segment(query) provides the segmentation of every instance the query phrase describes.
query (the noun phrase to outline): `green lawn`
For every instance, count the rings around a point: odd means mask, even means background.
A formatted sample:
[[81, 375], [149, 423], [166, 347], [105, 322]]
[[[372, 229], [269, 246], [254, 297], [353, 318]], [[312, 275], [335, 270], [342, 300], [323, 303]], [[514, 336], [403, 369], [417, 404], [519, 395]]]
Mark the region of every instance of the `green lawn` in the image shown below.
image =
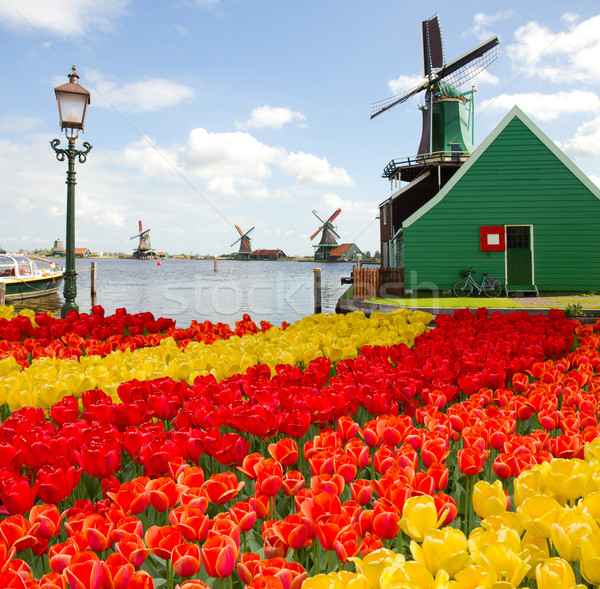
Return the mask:
[[499, 298], [477, 297], [473, 297], [461, 298], [453, 296], [442, 296], [437, 298], [427, 297], [382, 298], [375, 298], [365, 299], [366, 302], [395, 305], [408, 307], [431, 308], [515, 308], [522, 309], [527, 307], [511, 299], [503, 297]]

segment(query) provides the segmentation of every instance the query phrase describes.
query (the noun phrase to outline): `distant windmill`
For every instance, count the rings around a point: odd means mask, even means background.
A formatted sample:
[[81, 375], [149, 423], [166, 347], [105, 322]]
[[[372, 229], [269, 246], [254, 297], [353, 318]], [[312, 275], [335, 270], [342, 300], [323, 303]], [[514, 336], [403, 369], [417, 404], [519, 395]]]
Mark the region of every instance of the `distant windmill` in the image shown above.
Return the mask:
[[139, 259], [143, 259], [156, 256], [155, 253], [151, 246], [150, 239], [150, 229], [143, 230], [141, 219], [139, 222], [139, 233], [131, 237], [130, 239], [134, 239], [139, 238], [138, 248], [133, 252], [133, 256]]
[[235, 259], [245, 260], [250, 259], [252, 253], [251, 242], [251, 238], [248, 237], [250, 233], [254, 228], [254, 226], [246, 232], [243, 232], [241, 228], [237, 224], [235, 226], [240, 236], [235, 242], [231, 244], [231, 248], [239, 242], [240, 243], [239, 250], [235, 255]]
[[473, 149], [466, 118], [466, 95], [472, 95], [472, 91], [462, 94], [456, 89], [461, 84], [469, 80], [488, 67], [497, 57], [498, 36], [493, 37], [448, 64], [444, 63], [444, 53], [438, 14], [422, 22], [423, 76], [425, 80], [415, 88], [398, 95], [371, 104], [371, 119], [395, 106], [404, 102], [412, 96], [425, 91], [425, 106], [421, 107], [423, 115], [422, 135], [418, 151], [418, 155], [442, 152], [469, 152]]
[[321, 239], [318, 245], [312, 245], [315, 249], [314, 256], [315, 260], [328, 260], [330, 252], [337, 247], [336, 237], [341, 238], [335, 230], [332, 224], [333, 220], [341, 213], [341, 209], [339, 207], [327, 220], [323, 219], [316, 210], [311, 211], [319, 220], [322, 224], [310, 237], [311, 241], [322, 231]]

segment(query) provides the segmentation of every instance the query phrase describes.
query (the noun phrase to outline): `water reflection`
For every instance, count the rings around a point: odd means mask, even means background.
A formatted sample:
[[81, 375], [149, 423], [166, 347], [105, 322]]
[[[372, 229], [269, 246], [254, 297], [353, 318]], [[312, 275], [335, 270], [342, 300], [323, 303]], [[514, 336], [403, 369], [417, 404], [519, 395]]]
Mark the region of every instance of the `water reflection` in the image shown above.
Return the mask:
[[[232, 325], [246, 312], [256, 321], [267, 320], [278, 326], [284, 321], [291, 323], [313, 312], [313, 268], [322, 268], [322, 305], [324, 313], [334, 312], [337, 301], [348, 286], [341, 286], [341, 277], [350, 275], [352, 268], [350, 263], [325, 264], [321, 263], [289, 261], [270, 262], [218, 260], [218, 271], [214, 272], [214, 260], [162, 260], [160, 266], [153, 260], [132, 260], [98, 259], [97, 303], [103, 306], [108, 314], [123, 306], [131, 313], [150, 311], [155, 315], [175, 319], [179, 327], [187, 327], [192, 320], [222, 322]], [[90, 260], [76, 259], [78, 302], [81, 312], [89, 312], [93, 303], [90, 292]], [[16, 302], [15, 308], [32, 308], [37, 311], [51, 311], [59, 317], [63, 299], [61, 294]]]

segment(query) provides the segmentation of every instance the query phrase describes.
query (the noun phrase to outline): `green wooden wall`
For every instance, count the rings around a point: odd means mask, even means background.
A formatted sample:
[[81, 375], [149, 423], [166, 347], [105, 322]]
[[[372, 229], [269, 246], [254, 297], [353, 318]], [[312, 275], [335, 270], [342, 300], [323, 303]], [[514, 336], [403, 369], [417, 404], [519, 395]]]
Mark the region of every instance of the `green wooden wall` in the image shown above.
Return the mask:
[[409, 226], [404, 229], [405, 284], [407, 289], [449, 289], [459, 278], [461, 269], [473, 266], [478, 273], [487, 272], [505, 282], [505, 252], [480, 252], [480, 226], [497, 225], [533, 225], [533, 255], [535, 283], [539, 290], [600, 290], [600, 200], [561, 159], [565, 155], [555, 153], [516, 115], [499, 133], [451, 188], [444, 198], [418, 219], [408, 218]]

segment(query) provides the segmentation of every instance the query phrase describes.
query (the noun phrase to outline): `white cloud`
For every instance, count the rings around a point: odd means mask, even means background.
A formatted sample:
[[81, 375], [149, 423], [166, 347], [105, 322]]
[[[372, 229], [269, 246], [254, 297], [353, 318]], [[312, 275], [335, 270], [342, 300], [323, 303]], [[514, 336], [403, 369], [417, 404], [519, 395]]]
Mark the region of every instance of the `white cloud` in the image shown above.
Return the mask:
[[284, 174], [296, 176], [299, 183], [313, 183], [329, 185], [350, 186], [354, 186], [354, 181], [344, 168], [340, 168], [332, 167], [325, 156], [321, 158], [312, 154], [300, 152], [296, 153], [291, 153], [281, 162], [280, 167]]
[[571, 158], [598, 158], [600, 155], [600, 116], [592, 121], [587, 122], [578, 127], [574, 136], [570, 139], [564, 142], [557, 142], [557, 145], [568, 154]]
[[486, 69], [477, 74], [473, 80], [477, 82], [477, 85], [486, 84], [492, 85], [496, 85], [500, 82], [499, 77], [492, 74]]
[[24, 30], [34, 33], [36, 29], [56, 35], [62, 38], [80, 37], [96, 30], [101, 31], [111, 31], [114, 27], [113, 22], [124, 14], [131, 1], [129, 0], [82, 0], [1, 0], [0, 5], [0, 26], [13, 29]]
[[359, 201], [355, 201], [348, 199], [343, 199], [338, 195], [330, 193], [323, 197], [324, 206], [331, 211], [328, 215], [332, 213], [339, 208], [348, 214], [369, 218], [374, 218], [378, 213], [378, 203], [375, 201], [371, 202]]
[[173, 106], [183, 101], [193, 98], [195, 94], [194, 90], [190, 87], [161, 78], [157, 78], [128, 82], [120, 86], [99, 72], [89, 71], [82, 78], [81, 83], [88, 86], [96, 105], [102, 107], [110, 107], [129, 112], [147, 112]]
[[295, 121], [302, 122], [307, 118], [301, 112], [282, 107], [273, 107], [266, 105], [252, 110], [250, 119], [244, 122], [240, 122], [236, 121], [236, 125], [238, 129], [243, 129], [269, 127], [277, 129], [281, 128], [284, 124], [291, 123]]
[[393, 94], [398, 94], [406, 92], [411, 90], [425, 81], [423, 77], [416, 75], [408, 76], [410, 75], [401, 75], [396, 79], [388, 81], [388, 86]]
[[569, 23], [563, 31], [555, 32], [540, 23], [532, 21], [518, 28], [515, 32], [516, 43], [509, 45], [506, 51], [515, 69], [520, 70], [528, 77], [537, 77], [556, 83], [595, 83], [600, 75], [600, 14], [579, 23], [573, 22], [573, 15], [567, 14], [563, 18]]
[[600, 188], [600, 177], [598, 176], [592, 175], [588, 175], [589, 179]]
[[527, 114], [543, 121], [551, 121], [568, 114], [578, 113], [600, 113], [600, 99], [596, 93], [579, 90], [568, 92], [560, 92], [552, 94], [545, 94], [536, 92], [516, 94], [502, 94], [490, 100], [483, 101], [479, 110], [483, 111], [489, 109], [507, 111], [516, 104]]
[[492, 25], [496, 22], [510, 18], [514, 15], [514, 11], [510, 9], [490, 15], [483, 13], [484, 12], [476, 13], [473, 17], [473, 26], [470, 31], [480, 40], [484, 41], [496, 34], [492, 30]]
[[0, 131], [10, 132], [27, 133], [31, 132], [41, 127], [42, 123], [41, 119], [29, 116], [11, 116], [0, 119]]

